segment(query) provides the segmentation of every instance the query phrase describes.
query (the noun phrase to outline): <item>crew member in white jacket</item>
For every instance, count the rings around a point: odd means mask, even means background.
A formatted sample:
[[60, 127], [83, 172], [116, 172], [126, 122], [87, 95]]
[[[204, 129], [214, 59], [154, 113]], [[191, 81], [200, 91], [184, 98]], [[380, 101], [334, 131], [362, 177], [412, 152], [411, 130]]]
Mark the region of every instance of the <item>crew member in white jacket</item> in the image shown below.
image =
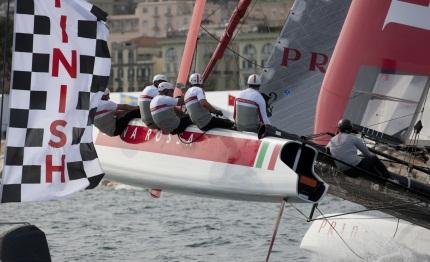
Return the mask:
[[222, 111], [217, 109], [208, 102], [206, 98], [204, 90], [202, 89], [203, 81], [202, 77], [199, 73], [195, 73], [190, 76], [189, 80], [191, 87], [187, 91], [184, 98], [186, 107], [192, 121], [196, 124], [198, 128], [204, 131], [207, 131], [213, 128], [221, 128], [232, 129], [235, 123], [228, 119], [212, 116], [211, 113], [218, 116], [222, 116], [223, 115]]
[[155, 124], [150, 111], [150, 103], [154, 97], [158, 95], [158, 87], [160, 83], [168, 81], [166, 76], [161, 74], [158, 74], [153, 77], [153, 85], [146, 86], [142, 91], [140, 95], [139, 94], [139, 98], [138, 102], [142, 120], [146, 125], [149, 128], [154, 129], [158, 129], [158, 128]]
[[[350, 120], [346, 119], [341, 119], [338, 124], [339, 133], [331, 139], [327, 146], [330, 150], [331, 155], [335, 158], [349, 164], [349, 166], [339, 162], [335, 161], [337, 167], [347, 174], [353, 175], [358, 175], [357, 170], [352, 167], [357, 167], [379, 176], [387, 178], [390, 177], [388, 170], [378, 157], [371, 153], [361, 139], [351, 134], [352, 130], [352, 124]], [[361, 152], [363, 156], [363, 158], [357, 154], [357, 150]]]
[[262, 95], [259, 90], [261, 84], [261, 80], [259, 76], [255, 74], [251, 74], [248, 79], [248, 88], [244, 90], [239, 93], [235, 100], [234, 117], [236, 125], [237, 130], [242, 131], [254, 132], [258, 132], [260, 126], [265, 125], [271, 125], [270, 121], [268, 117], [266, 107], [266, 103]]
[[189, 115], [185, 114], [179, 109], [175, 106], [179, 106], [183, 105], [183, 99], [179, 98], [172, 98], [173, 94], [174, 88], [172, 84], [168, 82], [164, 82], [159, 85], [158, 89], [159, 95], [152, 99], [150, 104], [150, 108], [151, 114], [156, 125], [165, 133], [175, 134], [179, 134], [183, 132], [192, 122]]
[[110, 136], [116, 136], [122, 134], [122, 133], [128, 125], [129, 121], [135, 118], [141, 118], [138, 106], [133, 106], [126, 104], [118, 104], [110, 100], [110, 92], [107, 87], [98, 105], [94, 119], [94, 125], [102, 132]]

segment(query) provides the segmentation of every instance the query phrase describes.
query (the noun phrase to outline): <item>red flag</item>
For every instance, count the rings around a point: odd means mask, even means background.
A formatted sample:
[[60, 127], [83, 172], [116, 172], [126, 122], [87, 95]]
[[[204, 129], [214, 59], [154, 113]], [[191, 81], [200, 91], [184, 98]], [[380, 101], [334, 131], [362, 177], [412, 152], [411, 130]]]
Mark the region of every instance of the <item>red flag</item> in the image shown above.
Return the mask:
[[234, 106], [235, 101], [235, 97], [229, 94], [228, 97], [228, 105], [230, 106]]

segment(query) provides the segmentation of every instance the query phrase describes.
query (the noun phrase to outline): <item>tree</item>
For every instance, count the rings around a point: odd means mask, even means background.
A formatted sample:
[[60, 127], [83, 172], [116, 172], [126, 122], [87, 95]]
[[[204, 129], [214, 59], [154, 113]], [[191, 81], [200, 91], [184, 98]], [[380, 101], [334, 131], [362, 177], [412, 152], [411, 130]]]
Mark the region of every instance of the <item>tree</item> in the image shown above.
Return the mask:
[[[12, 55], [12, 49], [13, 29], [13, 20], [11, 19], [10, 18], [7, 24], [7, 30], [8, 32], [6, 36], [5, 28], [6, 18], [4, 17], [0, 17], [0, 76], [2, 80], [3, 78], [3, 68], [6, 67], [6, 74], [7, 80], [10, 76], [11, 63]], [[5, 44], [5, 37], [7, 41], [7, 45], [5, 66], [3, 60]]]

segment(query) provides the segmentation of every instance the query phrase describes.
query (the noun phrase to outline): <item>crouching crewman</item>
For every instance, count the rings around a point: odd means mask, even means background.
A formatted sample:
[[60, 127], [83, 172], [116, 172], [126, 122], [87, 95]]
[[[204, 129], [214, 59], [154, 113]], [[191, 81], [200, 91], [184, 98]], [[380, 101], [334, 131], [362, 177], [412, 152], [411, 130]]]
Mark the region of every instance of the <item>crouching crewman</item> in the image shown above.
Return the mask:
[[235, 101], [234, 119], [235, 119], [237, 130], [242, 131], [254, 132], [257, 133], [261, 125], [271, 125], [270, 121], [268, 117], [266, 108], [266, 104], [265, 100], [259, 90], [261, 84], [261, 80], [259, 76], [255, 74], [251, 74], [248, 79], [248, 88], [240, 92], [237, 97]]
[[223, 115], [222, 111], [215, 108], [206, 100], [205, 94], [202, 88], [203, 80], [201, 74], [195, 73], [190, 76], [189, 80], [191, 87], [187, 91], [184, 98], [186, 107], [192, 121], [196, 124], [198, 128], [204, 131], [207, 131], [213, 128], [221, 128], [232, 129], [235, 123], [230, 120], [212, 116], [211, 113], [219, 116]]
[[142, 91], [139, 97], [139, 102], [138, 102], [140, 110], [142, 120], [146, 125], [149, 128], [154, 129], [158, 129], [153, 120], [150, 110], [150, 103], [153, 98], [158, 95], [158, 89], [159, 84], [163, 82], [167, 82], [167, 78], [166, 76], [161, 74], [158, 74], [154, 76], [153, 81], [153, 85], [147, 86]]
[[176, 106], [180, 106], [184, 103], [178, 98], [173, 98], [174, 88], [172, 84], [168, 82], [164, 82], [159, 84], [158, 89], [159, 95], [152, 99], [150, 105], [150, 109], [152, 117], [155, 123], [163, 132], [163, 133], [178, 134], [182, 133], [192, 122], [189, 115], [183, 113], [180, 109], [176, 108]]
[[[361, 139], [352, 134], [353, 128], [351, 121], [347, 119], [341, 119], [338, 124], [339, 133], [331, 139], [327, 146], [330, 150], [332, 156], [350, 165], [348, 166], [337, 161], [335, 162], [337, 167], [342, 171], [352, 176], [360, 175], [354, 167], [358, 167], [378, 176], [386, 178], [390, 178], [390, 173], [380, 159], [369, 151], [367, 147]], [[361, 158], [357, 153], [358, 150], [364, 155]]]
[[107, 87], [98, 105], [94, 120], [94, 125], [102, 132], [110, 136], [116, 136], [122, 134], [122, 133], [128, 125], [129, 121], [135, 118], [140, 118], [140, 111], [138, 106], [133, 106], [125, 104], [117, 104], [110, 100], [110, 92]]

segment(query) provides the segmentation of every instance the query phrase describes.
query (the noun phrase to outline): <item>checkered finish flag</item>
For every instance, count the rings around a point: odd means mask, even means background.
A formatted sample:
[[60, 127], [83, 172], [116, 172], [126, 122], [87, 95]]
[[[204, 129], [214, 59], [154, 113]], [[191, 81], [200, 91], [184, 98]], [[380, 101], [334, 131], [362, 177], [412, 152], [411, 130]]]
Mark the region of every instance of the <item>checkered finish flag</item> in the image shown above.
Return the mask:
[[103, 11], [83, 0], [16, 0], [16, 11], [14, 20], [13, 77], [10, 93], [10, 121], [8, 129], [2, 183], [0, 190], [2, 203], [9, 202], [36, 201], [56, 199], [80, 190], [94, 188], [104, 176], [92, 141], [92, 126], [96, 108], [104, 90], [107, 86], [111, 63], [109, 51], [107, 45], [108, 30], [104, 22], [107, 16]]

